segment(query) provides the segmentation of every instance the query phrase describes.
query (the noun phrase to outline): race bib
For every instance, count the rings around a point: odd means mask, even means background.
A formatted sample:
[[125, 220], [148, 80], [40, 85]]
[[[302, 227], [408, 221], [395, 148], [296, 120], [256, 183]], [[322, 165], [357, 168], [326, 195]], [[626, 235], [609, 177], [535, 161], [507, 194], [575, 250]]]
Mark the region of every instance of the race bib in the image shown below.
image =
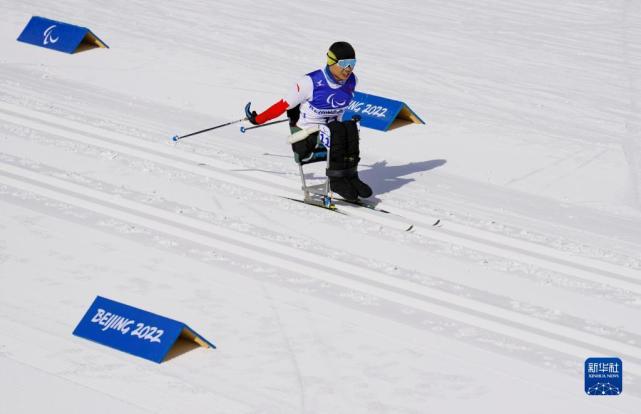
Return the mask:
[[324, 145], [327, 149], [331, 147], [331, 139], [330, 132], [329, 128], [325, 125], [321, 125], [319, 128], [319, 139], [320, 143]]

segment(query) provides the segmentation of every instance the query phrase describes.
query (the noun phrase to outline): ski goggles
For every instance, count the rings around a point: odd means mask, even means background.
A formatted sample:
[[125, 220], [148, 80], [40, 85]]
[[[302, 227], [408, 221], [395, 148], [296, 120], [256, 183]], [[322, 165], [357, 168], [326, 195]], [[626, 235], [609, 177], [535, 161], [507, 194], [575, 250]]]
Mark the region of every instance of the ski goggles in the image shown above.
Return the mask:
[[337, 63], [341, 68], [346, 69], [349, 67], [350, 68], [353, 70], [355, 66], [356, 62], [356, 61], [355, 57], [354, 59], [342, 59], [337, 61]]
[[356, 64], [356, 60], [355, 58], [351, 59], [342, 59], [338, 60], [332, 55], [334, 54], [327, 53], [328, 61], [330, 60], [335, 63], [340, 67], [343, 69], [351, 68], [353, 70]]

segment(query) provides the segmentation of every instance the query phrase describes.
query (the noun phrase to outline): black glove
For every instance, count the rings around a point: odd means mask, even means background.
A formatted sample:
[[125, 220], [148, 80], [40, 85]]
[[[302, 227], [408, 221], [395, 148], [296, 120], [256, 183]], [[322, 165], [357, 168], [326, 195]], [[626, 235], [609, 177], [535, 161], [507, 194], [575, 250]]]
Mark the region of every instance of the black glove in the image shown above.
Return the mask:
[[245, 114], [248, 121], [254, 125], [259, 125], [256, 121], [256, 117], [257, 115], [256, 111], [251, 111], [250, 107], [251, 103], [252, 102], [248, 102], [245, 107]]

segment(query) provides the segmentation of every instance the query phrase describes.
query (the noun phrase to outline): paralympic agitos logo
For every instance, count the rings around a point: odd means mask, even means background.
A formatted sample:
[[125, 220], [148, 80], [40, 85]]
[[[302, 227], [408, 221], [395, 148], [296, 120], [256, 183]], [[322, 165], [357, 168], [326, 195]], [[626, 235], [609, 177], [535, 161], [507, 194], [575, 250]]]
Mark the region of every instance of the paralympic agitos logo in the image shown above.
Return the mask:
[[347, 102], [347, 100], [345, 100], [341, 102], [337, 102], [334, 97], [335, 96], [334, 92], [333, 94], [330, 94], [327, 99], [327, 103], [331, 105], [332, 108], [338, 108], [344, 106]]
[[52, 44], [57, 42], [59, 39], [59, 37], [53, 37], [53, 33], [54, 27], [55, 29], [57, 25], [52, 25], [45, 30], [43, 34], [43, 44], [46, 45], [50, 43]]

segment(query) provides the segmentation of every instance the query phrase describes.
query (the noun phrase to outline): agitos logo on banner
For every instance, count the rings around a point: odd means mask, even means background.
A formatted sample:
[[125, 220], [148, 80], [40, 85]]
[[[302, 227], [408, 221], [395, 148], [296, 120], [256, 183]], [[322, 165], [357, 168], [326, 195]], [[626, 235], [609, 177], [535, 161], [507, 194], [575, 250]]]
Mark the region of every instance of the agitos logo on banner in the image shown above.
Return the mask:
[[[74, 331], [74, 335], [159, 363], [171, 356], [170, 351], [177, 355], [195, 347], [215, 348], [214, 344], [205, 339], [184, 323], [149, 312], [102, 297], [98, 295]], [[178, 346], [183, 349], [176, 349]]]
[[73, 53], [94, 48], [108, 48], [108, 46], [87, 28], [52, 20], [34, 15], [30, 20], [17, 40], [23, 42], [67, 53]]
[[52, 34], [53, 30], [55, 29], [57, 25], [53, 25], [45, 29], [43, 39], [43, 45], [47, 45], [50, 43], [56, 43], [59, 39], [59, 37], [53, 37]]

